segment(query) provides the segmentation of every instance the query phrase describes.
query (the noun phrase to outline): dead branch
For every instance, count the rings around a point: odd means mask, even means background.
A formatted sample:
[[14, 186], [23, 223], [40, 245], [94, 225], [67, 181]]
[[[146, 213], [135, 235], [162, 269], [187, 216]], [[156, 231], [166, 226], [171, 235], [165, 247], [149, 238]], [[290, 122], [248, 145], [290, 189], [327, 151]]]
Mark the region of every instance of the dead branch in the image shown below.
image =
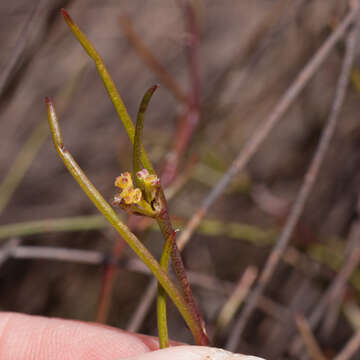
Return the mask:
[[[239, 340], [249, 319], [256, 307], [259, 298], [272, 276], [292, 236], [293, 232], [304, 209], [306, 201], [315, 183], [322, 163], [335, 131], [341, 108], [345, 98], [350, 73], [355, 53], [355, 48], [358, 34], [357, 27], [351, 31], [347, 43], [347, 48], [338, 82], [334, 99], [327, 124], [323, 130], [314, 156], [305, 176], [303, 183], [288, 217], [284, 227], [266, 263], [255, 288], [250, 295], [227, 344], [227, 348], [231, 351], [235, 351]], [[352, 14], [358, 15], [358, 7], [352, 9], [347, 18]]]

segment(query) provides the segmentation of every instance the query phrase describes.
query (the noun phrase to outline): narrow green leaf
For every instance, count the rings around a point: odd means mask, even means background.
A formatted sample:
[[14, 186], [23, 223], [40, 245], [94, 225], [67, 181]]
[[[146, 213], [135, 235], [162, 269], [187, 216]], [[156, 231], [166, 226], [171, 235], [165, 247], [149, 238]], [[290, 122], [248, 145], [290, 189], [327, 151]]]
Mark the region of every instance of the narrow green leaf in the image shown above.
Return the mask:
[[[96, 68], [108, 94], [115, 109], [120, 119], [132, 144], [134, 141], [134, 136], [135, 132], [133, 124], [127, 110], [115, 85], [101, 57], [94, 47], [70, 16], [64, 8], [61, 12], [67, 25], [90, 57], [94, 61]], [[147, 156], [142, 148], [140, 157], [144, 168], [152, 168]]]
[[[145, 117], [145, 113], [152, 96], [158, 87], [158, 85], [154, 85], [146, 91], [143, 97], [138, 111], [135, 132], [133, 147], [133, 170], [135, 181], [137, 187], [141, 188], [142, 185], [137, 176], [138, 171], [142, 170], [141, 158], [142, 140], [142, 133]], [[144, 167], [150, 174], [155, 173], [153, 168], [150, 163], [150, 167], [145, 165]]]

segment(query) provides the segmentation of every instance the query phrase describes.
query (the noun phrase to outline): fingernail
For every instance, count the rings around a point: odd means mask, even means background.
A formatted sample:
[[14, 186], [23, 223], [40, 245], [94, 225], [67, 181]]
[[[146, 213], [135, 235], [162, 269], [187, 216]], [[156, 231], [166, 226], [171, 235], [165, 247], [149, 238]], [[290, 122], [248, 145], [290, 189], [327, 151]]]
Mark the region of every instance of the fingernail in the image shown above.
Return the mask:
[[155, 351], [139, 355], [134, 357], [123, 359], [124, 360], [185, 360], [183, 359], [190, 360], [265, 360], [258, 357], [236, 354], [226, 351], [222, 349], [207, 347], [199, 346], [187, 346], [177, 346]]

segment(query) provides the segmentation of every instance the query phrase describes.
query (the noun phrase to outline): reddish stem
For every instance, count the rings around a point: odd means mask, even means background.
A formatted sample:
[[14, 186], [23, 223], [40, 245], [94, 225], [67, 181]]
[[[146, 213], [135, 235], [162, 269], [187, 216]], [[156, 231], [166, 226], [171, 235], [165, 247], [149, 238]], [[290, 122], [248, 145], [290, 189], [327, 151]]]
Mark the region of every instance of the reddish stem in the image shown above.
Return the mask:
[[118, 271], [117, 263], [123, 253], [125, 247], [125, 243], [122, 238], [118, 238], [112, 250], [111, 257], [111, 261], [104, 265], [103, 272], [101, 283], [101, 289], [99, 295], [97, 309], [96, 318], [96, 322], [102, 323], [106, 323], [107, 321], [111, 303], [113, 289], [115, 281]]
[[199, 51], [200, 37], [195, 9], [188, 0], [183, 6], [184, 16], [186, 20], [186, 26], [189, 37], [186, 48], [186, 54], [188, 65], [188, 71], [191, 85], [190, 94], [185, 108], [179, 115], [177, 121], [177, 128], [175, 134], [174, 145], [168, 156], [163, 172], [162, 179], [163, 186], [167, 186], [173, 181], [176, 176], [178, 167], [181, 159], [190, 140], [194, 131], [198, 124], [200, 119], [200, 82], [199, 59]]
[[168, 71], [159, 61], [154, 55], [150, 48], [145, 44], [140, 36], [136, 33], [128, 16], [123, 13], [119, 18], [120, 25], [125, 35], [143, 61], [157, 76], [161, 82], [174, 96], [180, 103], [186, 104], [188, 100], [186, 94], [176, 80]]
[[175, 232], [172, 225], [167, 208], [166, 200], [163, 191], [161, 191], [160, 195], [163, 206], [163, 208], [157, 219], [157, 221], [165, 241], [164, 251], [170, 251], [170, 255], [175, 273], [184, 295], [185, 300], [193, 316], [202, 329], [202, 333], [198, 334], [197, 333], [196, 344], [205, 346], [210, 343], [206, 334], [203, 320], [195, 304], [195, 302], [185, 270], [181, 255], [175, 240]]

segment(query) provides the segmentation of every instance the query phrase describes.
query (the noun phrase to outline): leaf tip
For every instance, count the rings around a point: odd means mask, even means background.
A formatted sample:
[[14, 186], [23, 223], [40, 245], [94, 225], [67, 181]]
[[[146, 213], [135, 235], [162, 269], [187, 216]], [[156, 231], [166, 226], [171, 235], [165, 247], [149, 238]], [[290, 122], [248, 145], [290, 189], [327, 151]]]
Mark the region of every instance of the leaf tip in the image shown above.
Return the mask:
[[73, 24], [73, 22], [70, 16], [67, 11], [63, 8], [61, 9], [61, 13], [67, 23], [72, 24]]
[[160, 85], [157, 83], [153, 85], [150, 89], [151, 89], [151, 93], [153, 94], [159, 87]]

